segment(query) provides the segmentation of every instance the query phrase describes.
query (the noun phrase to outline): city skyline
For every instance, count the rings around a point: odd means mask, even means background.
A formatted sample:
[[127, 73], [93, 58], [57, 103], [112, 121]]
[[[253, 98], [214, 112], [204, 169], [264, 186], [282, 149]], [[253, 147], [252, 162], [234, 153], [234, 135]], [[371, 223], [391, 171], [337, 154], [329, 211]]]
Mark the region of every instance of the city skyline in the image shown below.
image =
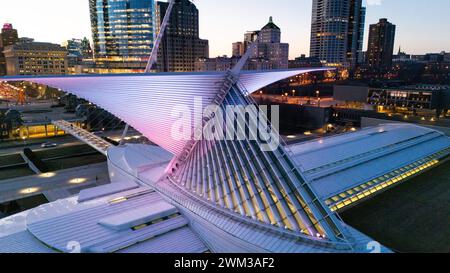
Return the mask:
[[[195, 3], [200, 11], [200, 36], [210, 41], [210, 56], [231, 55], [231, 43], [242, 40], [243, 35], [246, 31], [259, 29], [266, 23], [269, 16], [273, 16], [275, 20], [282, 30], [282, 40], [291, 44], [290, 55], [290, 60], [302, 54], [309, 55], [312, 0], [282, 0], [285, 4], [280, 7], [279, 1], [266, 1], [264, 6], [258, 5], [259, 0], [248, 0], [244, 2], [236, 0], [230, 0], [225, 2], [206, 0], [196, 0]], [[414, 1], [404, 0], [365, 0], [364, 4], [367, 8], [367, 12], [364, 41], [364, 50], [367, 50], [368, 26], [377, 22], [381, 18], [386, 18], [398, 26], [395, 48], [397, 49], [401, 46], [403, 50], [413, 54], [422, 54], [430, 52], [450, 51], [450, 35], [439, 35], [436, 26], [450, 25], [450, 19], [443, 14], [450, 8], [450, 2], [443, 0], [430, 1], [418, 0]], [[72, 38], [81, 38], [85, 36], [92, 40], [88, 1], [75, 5], [67, 0], [54, 1], [46, 0], [38, 1], [18, 0], [4, 5], [0, 11], [0, 21], [12, 23], [18, 30], [21, 37], [30, 36], [38, 41], [59, 43]], [[409, 16], [420, 9], [422, 20], [414, 20]], [[230, 13], [235, 14], [235, 20], [230, 20]], [[241, 9], [234, 8], [239, 4]], [[66, 12], [68, 5], [70, 12]], [[433, 27], [437, 31], [430, 31]]]

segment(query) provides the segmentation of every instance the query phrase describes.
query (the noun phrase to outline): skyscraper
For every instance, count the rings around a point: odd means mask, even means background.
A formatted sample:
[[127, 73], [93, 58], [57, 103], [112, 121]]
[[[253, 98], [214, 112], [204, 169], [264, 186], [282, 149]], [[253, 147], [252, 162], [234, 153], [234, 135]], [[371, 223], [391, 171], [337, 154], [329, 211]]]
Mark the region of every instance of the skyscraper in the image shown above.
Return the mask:
[[89, 0], [92, 32], [93, 36], [94, 56], [97, 65], [102, 66], [110, 72], [139, 72], [145, 70], [146, 64], [151, 53], [155, 34], [155, 5], [154, 0]]
[[362, 63], [363, 59], [363, 51], [364, 33], [366, 12], [366, 8], [362, 6], [362, 0], [358, 0], [356, 1], [351, 1], [350, 12], [349, 28], [347, 37], [348, 41], [347, 54], [347, 59], [352, 67], [355, 67], [358, 63]]
[[[252, 59], [258, 59], [264, 62], [268, 62], [270, 63], [269, 67], [272, 69], [284, 69], [288, 68], [289, 50], [289, 44], [285, 43], [281, 43], [281, 29], [273, 22], [273, 18], [271, 16], [268, 23], [258, 32], [258, 44], [251, 56]], [[251, 65], [252, 62], [250, 60], [250, 69], [252, 68]]]
[[379, 22], [370, 26], [369, 35], [369, 39], [367, 55], [367, 63], [369, 67], [376, 69], [384, 69], [389, 68], [392, 64], [393, 55], [395, 38], [396, 26], [388, 21], [389, 20], [383, 18], [379, 20]]
[[[194, 71], [195, 62], [201, 58], [209, 58], [209, 44], [208, 40], [199, 39], [199, 12], [196, 6], [188, 0], [176, 0], [173, 8], [171, 17], [163, 38], [158, 54], [158, 70], [165, 72], [185, 72]], [[156, 13], [158, 32], [169, 5], [167, 2], [158, 2]]]
[[233, 57], [226, 60], [226, 56], [213, 59], [202, 59], [197, 62], [196, 67], [196, 71], [220, 70], [224, 70], [225, 67], [232, 68], [239, 58], [244, 55], [252, 43], [257, 42], [257, 45], [253, 48], [248, 60], [244, 68], [246, 70], [259, 70], [282, 69], [287, 69], [289, 65], [289, 43], [281, 43], [281, 29], [273, 22], [273, 18], [271, 16], [268, 23], [259, 31], [249, 31], [244, 34], [244, 42], [239, 42], [233, 43]]
[[362, 51], [365, 16], [365, 7], [362, 7], [362, 0], [313, 0], [311, 34], [310, 57], [317, 57], [324, 63], [330, 66], [345, 66], [354, 67], [362, 58]]
[[5, 56], [3, 52], [5, 47], [12, 45], [13, 45], [19, 41], [18, 34], [17, 30], [13, 28], [12, 24], [6, 23], [5, 23], [0, 34], [0, 76], [3, 76], [7, 74], [6, 65], [6, 61]]

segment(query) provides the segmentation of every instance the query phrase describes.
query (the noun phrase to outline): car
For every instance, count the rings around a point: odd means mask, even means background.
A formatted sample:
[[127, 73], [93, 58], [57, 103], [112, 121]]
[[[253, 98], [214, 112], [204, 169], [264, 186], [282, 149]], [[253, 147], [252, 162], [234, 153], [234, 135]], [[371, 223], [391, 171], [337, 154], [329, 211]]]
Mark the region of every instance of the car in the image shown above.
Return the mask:
[[58, 146], [58, 144], [54, 143], [46, 142], [48, 143], [43, 143], [41, 146], [41, 148], [53, 148]]

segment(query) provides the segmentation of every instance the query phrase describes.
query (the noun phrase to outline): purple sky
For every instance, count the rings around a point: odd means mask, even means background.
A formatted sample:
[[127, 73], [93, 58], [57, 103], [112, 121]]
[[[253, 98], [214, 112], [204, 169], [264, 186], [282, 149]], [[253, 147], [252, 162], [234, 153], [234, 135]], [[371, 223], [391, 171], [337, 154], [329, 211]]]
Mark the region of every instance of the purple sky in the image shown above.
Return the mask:
[[[282, 30], [282, 41], [290, 43], [290, 57], [293, 58], [302, 54], [309, 54], [309, 43], [312, 0], [194, 0], [200, 11], [200, 28], [201, 37], [210, 40], [211, 56], [231, 54], [231, 43], [242, 39], [245, 31], [259, 29], [267, 23], [269, 16], [273, 16], [275, 21]], [[365, 44], [367, 43], [367, 31], [370, 24], [377, 22], [379, 18], [385, 17], [397, 25], [396, 50], [401, 45], [404, 50], [408, 52], [418, 54], [430, 52], [450, 51], [450, 17], [447, 13], [450, 9], [450, 0], [366, 0], [367, 12]], [[9, 0], [3, 3], [0, 12], [0, 22], [11, 22], [19, 31], [19, 35], [34, 38], [38, 41], [60, 43], [64, 40], [72, 38], [91, 37], [88, 0]]]

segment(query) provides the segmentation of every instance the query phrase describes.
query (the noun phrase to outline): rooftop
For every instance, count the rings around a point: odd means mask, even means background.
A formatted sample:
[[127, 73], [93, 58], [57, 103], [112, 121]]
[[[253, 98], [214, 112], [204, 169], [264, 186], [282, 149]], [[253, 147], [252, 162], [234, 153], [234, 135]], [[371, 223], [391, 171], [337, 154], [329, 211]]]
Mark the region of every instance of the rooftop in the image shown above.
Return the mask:
[[273, 22], [273, 18], [272, 15], [269, 19], [269, 23], [266, 24], [262, 29], [262, 30], [271, 29], [275, 29], [280, 30], [280, 28]]
[[450, 146], [450, 139], [442, 133], [434, 130], [409, 124], [387, 124], [377, 127], [369, 128], [353, 133], [312, 141], [290, 146], [294, 154], [294, 159], [300, 166], [303, 172], [320, 197], [325, 200], [352, 189], [374, 179], [385, 176], [390, 173], [408, 171], [410, 164], [426, 165], [448, 155]]
[[92, 252], [151, 253], [200, 253], [209, 251], [196, 234], [191, 231], [185, 218], [181, 216], [176, 208], [162, 200], [159, 194], [146, 188], [139, 188], [108, 195], [94, 200], [81, 202], [75, 197], [43, 205], [35, 209], [7, 218], [0, 220], [0, 253], [7, 252], [67, 252], [75, 251]]

